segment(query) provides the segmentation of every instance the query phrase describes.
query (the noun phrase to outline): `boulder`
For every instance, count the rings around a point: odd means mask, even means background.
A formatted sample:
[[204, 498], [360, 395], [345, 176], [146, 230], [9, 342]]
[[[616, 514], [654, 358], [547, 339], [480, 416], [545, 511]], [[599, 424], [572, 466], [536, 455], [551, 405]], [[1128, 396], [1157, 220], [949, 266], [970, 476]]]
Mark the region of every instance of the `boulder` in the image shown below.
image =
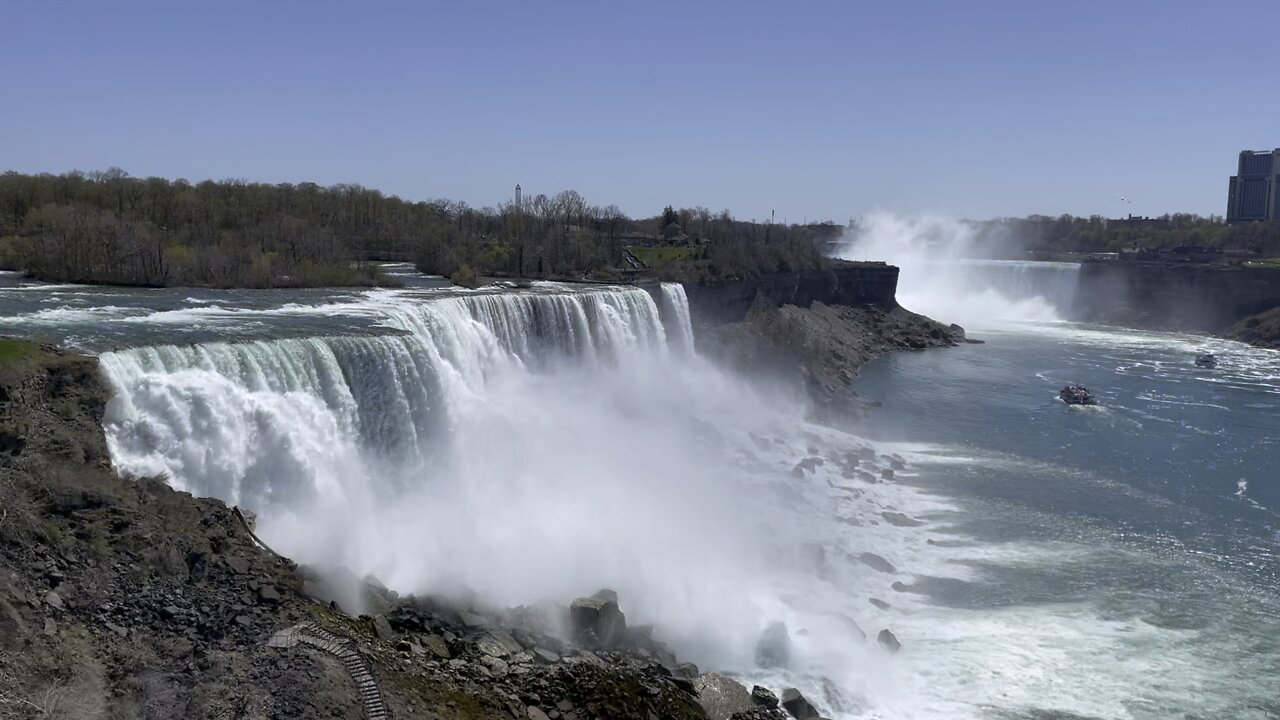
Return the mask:
[[895, 573], [896, 569], [891, 563], [875, 553], [865, 552], [858, 556], [859, 561], [875, 570], [886, 573]]
[[757, 664], [761, 667], [769, 668], [774, 667], [786, 667], [790, 661], [790, 637], [785, 623], [778, 621], [770, 624], [763, 632], [756, 646], [755, 655]]
[[869, 602], [876, 607], [883, 610], [887, 610], [891, 608], [890, 604], [885, 601], [881, 600], [877, 598], [873, 597], [869, 598]]
[[813, 705], [795, 688], [788, 688], [783, 691], [781, 698], [781, 704], [791, 716], [799, 720], [816, 720], [822, 716]]
[[575, 599], [570, 607], [569, 618], [571, 637], [576, 641], [588, 647], [602, 649], [613, 649], [623, 641], [626, 635], [626, 627], [625, 616], [619, 608], [615, 594], [610, 591], [601, 591], [594, 596]]
[[751, 697], [754, 703], [758, 706], [770, 709], [779, 707], [779, 699], [773, 692], [766, 688], [757, 685], [752, 688]]
[[894, 480], [895, 475], [893, 469], [889, 468], [885, 468], [880, 471], [880, 477], [886, 481], [890, 481]]
[[64, 609], [64, 603], [60, 595], [54, 591], [49, 591], [44, 598], [44, 602], [49, 606], [60, 611]]
[[897, 592], [907, 592], [908, 588], [905, 584], [899, 581], [895, 581], [890, 588]]
[[897, 653], [901, 649], [901, 644], [893, 633], [887, 629], [882, 629], [877, 637], [877, 642], [883, 647], [891, 652]]
[[384, 641], [389, 641], [395, 638], [395, 633], [391, 627], [387, 619], [384, 615], [379, 614], [373, 618], [373, 629], [378, 638]]
[[694, 682], [697, 701], [706, 713], [710, 720], [727, 720], [736, 713], [754, 709], [755, 705], [750, 694], [744, 686], [732, 679], [718, 673], [709, 673], [701, 676]]
[[881, 515], [889, 524], [899, 527], [913, 527], [923, 525], [924, 523], [899, 512], [887, 511], [882, 511]]
[[425, 650], [436, 657], [442, 659], [449, 659], [451, 656], [448, 646], [444, 639], [437, 635], [432, 634], [421, 637], [420, 641]]

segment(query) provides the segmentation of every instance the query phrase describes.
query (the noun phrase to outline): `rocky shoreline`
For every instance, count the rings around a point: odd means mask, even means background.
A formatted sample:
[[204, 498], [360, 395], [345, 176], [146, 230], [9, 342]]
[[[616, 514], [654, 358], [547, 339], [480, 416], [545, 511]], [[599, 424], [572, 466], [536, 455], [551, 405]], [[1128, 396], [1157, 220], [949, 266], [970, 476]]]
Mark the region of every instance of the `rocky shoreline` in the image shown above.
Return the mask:
[[863, 364], [890, 351], [950, 347], [968, 341], [960, 325], [948, 326], [898, 306], [858, 305], [839, 305], [816, 302], [807, 307], [776, 303], [759, 295], [744, 320], [726, 324], [704, 324], [696, 334], [699, 351], [733, 369], [753, 375], [772, 374], [803, 386], [812, 402], [816, 421], [829, 421], [847, 417], [866, 407], [851, 386]]
[[[793, 688], [747, 688], [731, 678], [683, 662], [646, 627], [628, 626], [618, 596], [607, 590], [557, 606], [495, 609], [457, 598], [399, 596], [371, 578], [351, 581], [359, 596], [334, 584], [334, 574], [299, 566], [262, 546], [252, 533], [251, 520], [221, 502], [173, 490], [161, 479], [127, 480], [111, 469], [100, 420], [108, 397], [94, 359], [20, 341], [5, 342], [0, 371], [0, 626], [0, 718], [300, 718], [305, 717], [524, 718], [556, 720], [643, 718], [754, 720], [821, 717], [817, 708]], [[714, 343], [741, 348], [740, 335], [755, 343], [801, 342], [812, 357], [838, 347], [843, 358], [809, 365], [818, 386], [889, 346], [941, 343], [940, 326], [910, 314], [815, 305], [810, 309], [763, 308], [741, 328], [726, 328]], [[818, 339], [852, 318], [864, 329], [883, 323], [906, 333], [878, 343], [849, 330], [820, 343]], [[879, 637], [880, 646], [896, 651], [898, 642], [887, 629]]]

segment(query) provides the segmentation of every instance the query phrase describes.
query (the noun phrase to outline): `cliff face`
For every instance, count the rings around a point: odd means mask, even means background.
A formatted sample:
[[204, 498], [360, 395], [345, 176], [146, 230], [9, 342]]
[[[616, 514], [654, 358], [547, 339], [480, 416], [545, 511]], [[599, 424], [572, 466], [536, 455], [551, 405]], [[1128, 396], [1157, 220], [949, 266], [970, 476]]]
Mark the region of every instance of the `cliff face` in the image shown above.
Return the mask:
[[851, 385], [861, 367], [876, 356], [894, 350], [952, 346], [965, 337], [959, 325], [950, 327], [897, 306], [896, 290], [899, 268], [888, 264], [836, 261], [831, 270], [772, 274], [764, 277], [685, 284], [699, 350], [733, 369], [754, 375], [769, 374], [806, 392], [812, 403], [816, 420], [829, 421], [858, 414], [861, 408]]
[[772, 273], [760, 278], [743, 278], [684, 284], [695, 323], [712, 325], [738, 322], [745, 319], [759, 294], [777, 305], [792, 305], [806, 308], [815, 303], [831, 305], [897, 307], [895, 297], [899, 268], [882, 263], [859, 263], [835, 260], [831, 270]]
[[1249, 266], [1232, 266], [1102, 261], [1083, 263], [1081, 267], [1076, 310], [1081, 319], [1154, 328], [1220, 333], [1241, 319], [1280, 306], [1280, 268]]

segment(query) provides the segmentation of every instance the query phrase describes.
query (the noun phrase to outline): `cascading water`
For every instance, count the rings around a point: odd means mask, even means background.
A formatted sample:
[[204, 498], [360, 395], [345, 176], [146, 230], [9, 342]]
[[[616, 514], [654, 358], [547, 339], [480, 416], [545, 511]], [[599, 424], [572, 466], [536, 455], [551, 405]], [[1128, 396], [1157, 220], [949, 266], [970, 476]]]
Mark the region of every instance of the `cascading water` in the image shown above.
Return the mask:
[[1011, 322], [1038, 322], [1068, 319], [1074, 306], [1079, 270], [1077, 263], [1008, 261], [979, 259], [995, 250], [964, 223], [938, 218], [904, 219], [885, 214], [873, 214], [856, 236], [847, 238], [837, 254], [845, 259], [881, 259], [901, 267], [897, 300], [907, 308], [947, 322], [957, 322], [968, 327], [990, 327]]
[[[165, 475], [177, 487], [257, 510], [260, 533], [273, 547], [302, 562], [344, 565], [359, 575], [371, 573], [404, 593], [471, 591], [497, 606], [560, 601], [607, 586], [618, 590], [630, 619], [650, 623], [687, 658], [781, 686], [798, 685], [840, 717], [854, 715], [855, 697], [898, 685], [892, 670], [868, 658], [882, 652], [859, 635], [850, 599], [871, 569], [850, 561], [862, 549], [843, 520], [831, 516], [832, 488], [865, 482], [840, 476], [840, 459], [861, 446], [855, 437], [805, 423], [799, 401], [724, 373], [693, 354], [688, 304], [680, 285], [666, 285], [652, 295], [640, 289], [584, 289], [549, 285], [528, 292], [447, 294], [369, 293], [359, 311], [378, 326], [376, 334], [135, 348], [104, 353], [101, 364], [115, 391], [104, 422], [114, 462], [126, 474]], [[791, 628], [791, 662], [783, 667], [756, 667], [756, 640], [775, 621]], [[841, 499], [839, 516], [876, 512], [881, 503], [900, 502], [905, 489], [879, 485]], [[797, 484], [793, 470], [802, 459], [827, 464], [808, 468], [813, 480]], [[886, 585], [892, 580], [876, 576], [866, 586]]]

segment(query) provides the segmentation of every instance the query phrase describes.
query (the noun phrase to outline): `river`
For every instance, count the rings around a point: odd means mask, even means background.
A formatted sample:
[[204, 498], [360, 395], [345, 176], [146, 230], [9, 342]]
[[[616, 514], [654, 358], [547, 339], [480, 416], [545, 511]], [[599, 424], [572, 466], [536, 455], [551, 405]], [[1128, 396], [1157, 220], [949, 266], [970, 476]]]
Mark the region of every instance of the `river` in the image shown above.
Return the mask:
[[[854, 387], [885, 405], [855, 434], [810, 424], [797, 398], [726, 373], [690, 351], [688, 309], [678, 285], [659, 292], [540, 284], [528, 290], [460, 291], [401, 267], [407, 289], [362, 291], [141, 290], [24, 285], [11, 275], [0, 279], [0, 333], [50, 339], [99, 354], [114, 394], [104, 423], [116, 467], [133, 474], [165, 474], [175, 486], [254, 509], [267, 542], [304, 562], [343, 565], [404, 592], [468, 592], [495, 604], [557, 602], [607, 586], [617, 589], [630, 622], [652, 622], [683, 657], [776, 689], [795, 684], [832, 718], [1118, 719], [1276, 717], [1280, 653], [1280, 490], [1274, 469], [1280, 458], [1280, 354], [1204, 338], [1082, 325], [1068, 321], [1073, 266], [977, 263], [923, 264], [901, 257], [903, 303], [947, 321], [960, 321], [987, 344], [887, 356], [868, 365]], [[1058, 386], [1078, 380], [1102, 400], [1097, 408], [1068, 408], [1055, 399]], [[1197, 370], [1190, 358], [1207, 346], [1223, 359], [1215, 371]], [[891, 655], [874, 641], [880, 629], [891, 629], [904, 647]], [[873, 481], [896, 464], [895, 453], [908, 461], [891, 482]], [[785, 643], [766, 628], [783, 623]]]

